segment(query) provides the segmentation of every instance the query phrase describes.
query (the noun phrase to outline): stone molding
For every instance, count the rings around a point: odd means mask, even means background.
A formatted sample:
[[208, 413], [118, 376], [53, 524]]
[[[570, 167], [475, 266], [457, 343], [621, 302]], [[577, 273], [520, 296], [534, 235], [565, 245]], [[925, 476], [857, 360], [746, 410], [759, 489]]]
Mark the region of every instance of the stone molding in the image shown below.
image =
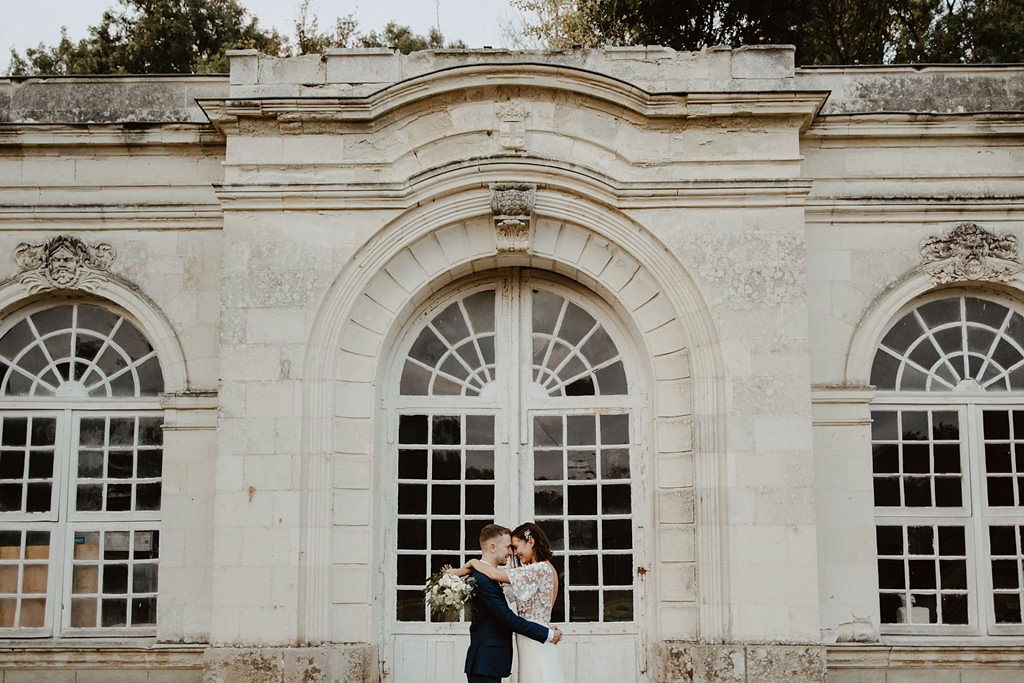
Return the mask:
[[531, 63], [477, 63], [425, 74], [391, 83], [369, 94], [310, 98], [272, 96], [216, 99], [198, 98], [197, 102], [212, 123], [223, 133], [236, 132], [241, 118], [270, 118], [291, 129], [298, 123], [319, 121], [342, 127], [354, 123], [380, 122], [388, 114], [426, 99], [439, 97], [454, 92], [464, 93], [478, 89], [509, 88], [546, 88], [573, 93], [617, 110], [625, 110], [648, 118], [709, 120], [736, 117], [792, 117], [800, 120], [800, 130], [807, 129], [828, 96], [828, 91], [761, 91], [652, 93], [616, 78], [595, 72], [563, 65]]
[[868, 407], [875, 395], [874, 386], [856, 385], [814, 385], [811, 392], [812, 414], [812, 423], [814, 427], [837, 426], [866, 426], [872, 424]]
[[130, 646], [120, 643], [90, 645], [86, 643], [63, 644], [45, 643], [9, 643], [0, 649], [0, 672], [6, 669], [27, 669], [60, 670], [72, 667], [82, 669], [110, 669], [114, 668], [133, 669], [202, 669], [205, 645], [183, 646], [153, 644], [149, 646]]
[[531, 218], [536, 201], [536, 185], [525, 183], [495, 183], [490, 186], [491, 196], [491, 208], [494, 216], [496, 236], [496, 250], [497, 254], [508, 253], [528, 253], [530, 249]]
[[71, 235], [58, 235], [43, 242], [35, 243], [21, 242], [15, 250], [14, 259], [21, 270], [16, 277], [22, 285], [26, 286], [31, 294], [63, 289], [75, 289], [94, 293], [102, 282], [112, 276], [110, 269], [116, 257], [116, 252], [110, 244], [103, 242], [93, 245]]
[[867, 668], [871, 669], [922, 668], [947, 668], [953, 666], [961, 668], [996, 668], [1019, 669], [1024, 668], [1024, 645], [972, 645], [960, 643], [953, 645], [908, 645], [864, 644], [831, 645], [826, 647], [828, 670]]
[[217, 411], [219, 407], [218, 392], [214, 391], [186, 391], [174, 393], [165, 393], [160, 395], [160, 404], [164, 412], [164, 421], [163, 428], [164, 432], [173, 431], [217, 430]]
[[1010, 234], [998, 235], [974, 223], [961, 223], [942, 236], [931, 236], [922, 243], [921, 250], [925, 270], [936, 285], [964, 281], [991, 281], [1010, 282], [1023, 270], [1018, 253], [1018, 239]]

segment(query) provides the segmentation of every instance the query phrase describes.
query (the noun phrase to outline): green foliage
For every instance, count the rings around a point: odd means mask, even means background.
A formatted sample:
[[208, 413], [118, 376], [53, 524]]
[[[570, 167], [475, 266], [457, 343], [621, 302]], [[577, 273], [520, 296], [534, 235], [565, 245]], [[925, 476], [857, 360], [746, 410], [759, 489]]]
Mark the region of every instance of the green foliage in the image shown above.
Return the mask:
[[556, 49], [577, 46], [659, 44], [687, 51], [714, 45], [769, 44], [795, 44], [799, 64], [845, 64], [899, 62], [1011, 62], [1024, 60], [1024, 2], [1014, 0], [778, 0], [510, 0], [513, 6], [529, 17], [517, 30], [519, 37]]
[[233, 48], [255, 48], [273, 54], [280, 52], [286, 41], [275, 31], [264, 31], [236, 0], [118, 0], [119, 6], [104, 11], [99, 24], [89, 27], [87, 37], [74, 43], [62, 29], [62, 39], [54, 46], [39, 45], [26, 50], [24, 58], [12, 49], [10, 72], [14, 76], [30, 73], [75, 74], [216, 72], [227, 70], [226, 50]]
[[357, 37], [357, 41], [361, 47], [386, 47], [395, 48], [404, 54], [421, 50], [444, 48], [457, 49], [466, 49], [466, 44], [461, 41], [456, 41], [445, 44], [443, 34], [436, 28], [432, 28], [427, 35], [415, 34], [410, 27], [399, 25], [391, 20], [384, 28], [380, 35], [374, 31]]
[[310, 0], [302, 0], [299, 9], [299, 14], [294, 23], [297, 54], [319, 54], [330, 48], [340, 48], [351, 47], [356, 33], [357, 23], [352, 13], [336, 19], [334, 32], [320, 32], [318, 17], [309, 11]]
[[274, 29], [264, 31], [238, 0], [117, 0], [118, 6], [105, 10], [98, 25], [88, 27], [87, 37], [77, 41], [70, 40], [64, 28], [57, 44], [26, 49], [23, 55], [11, 49], [9, 75], [53, 74], [60, 75], [83, 74], [222, 73], [228, 70], [227, 49], [253, 48], [274, 56], [320, 53], [335, 47], [372, 46], [394, 47], [404, 52], [441, 47], [466, 48], [461, 41], [445, 43], [443, 35], [434, 28], [425, 36], [413, 33], [410, 28], [390, 21], [380, 33], [359, 34], [352, 14], [336, 18], [333, 30], [321, 31], [317, 17], [309, 8], [309, 0], [302, 0], [294, 25], [295, 47]]

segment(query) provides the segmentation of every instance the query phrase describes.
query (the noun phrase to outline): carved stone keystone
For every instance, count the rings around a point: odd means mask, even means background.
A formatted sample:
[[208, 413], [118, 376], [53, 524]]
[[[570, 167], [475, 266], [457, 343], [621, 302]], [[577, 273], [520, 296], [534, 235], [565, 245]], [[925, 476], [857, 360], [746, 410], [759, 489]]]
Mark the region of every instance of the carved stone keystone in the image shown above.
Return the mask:
[[955, 227], [944, 236], [933, 236], [923, 242], [921, 248], [925, 268], [935, 284], [943, 284], [959, 281], [1011, 281], [1023, 269], [1018, 253], [1018, 239], [1010, 234], [997, 235], [974, 223], [963, 223]]
[[530, 246], [531, 219], [535, 203], [536, 193], [536, 186], [532, 184], [518, 183], [491, 184], [491, 207], [494, 215], [496, 234], [496, 248], [498, 253], [527, 253]]
[[76, 237], [68, 235], [59, 235], [44, 242], [18, 244], [13, 258], [21, 270], [16, 278], [33, 293], [62, 289], [77, 289], [93, 292], [99, 283], [111, 276], [109, 270], [116, 257], [116, 252], [110, 244], [102, 243], [91, 245]]

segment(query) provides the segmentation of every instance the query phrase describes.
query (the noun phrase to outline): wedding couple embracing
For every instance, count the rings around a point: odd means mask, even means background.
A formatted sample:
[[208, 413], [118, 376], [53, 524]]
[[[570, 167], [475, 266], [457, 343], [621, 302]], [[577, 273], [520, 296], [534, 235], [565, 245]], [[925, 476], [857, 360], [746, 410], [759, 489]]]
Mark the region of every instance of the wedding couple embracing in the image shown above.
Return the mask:
[[[563, 635], [559, 628], [550, 626], [551, 614], [558, 590], [558, 576], [550, 561], [553, 555], [546, 534], [534, 523], [525, 523], [513, 530], [494, 524], [487, 525], [480, 532], [481, 559], [473, 559], [460, 569], [453, 569], [449, 572], [461, 576], [472, 575], [477, 584], [471, 601], [473, 614], [465, 670], [469, 683], [495, 683], [511, 674], [513, 656], [512, 633], [516, 632], [516, 641], [519, 658], [519, 679], [521, 683], [565, 683], [555, 646]], [[509, 584], [516, 612], [511, 610], [499, 584]], [[519, 562], [508, 561], [511, 553]]]

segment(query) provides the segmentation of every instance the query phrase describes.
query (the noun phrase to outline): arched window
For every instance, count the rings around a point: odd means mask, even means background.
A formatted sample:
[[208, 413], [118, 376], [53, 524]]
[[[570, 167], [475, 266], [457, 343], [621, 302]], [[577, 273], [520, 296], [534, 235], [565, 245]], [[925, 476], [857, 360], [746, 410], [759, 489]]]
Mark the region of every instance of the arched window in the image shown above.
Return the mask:
[[876, 351], [870, 380], [879, 389], [872, 410], [873, 471], [881, 621], [884, 631], [895, 633], [1006, 634], [1023, 632], [1024, 544], [1024, 319], [1012, 304], [973, 294], [942, 295], [919, 302], [892, 322]]
[[146, 635], [155, 633], [162, 461], [162, 420], [158, 400], [164, 380], [152, 345], [124, 312], [85, 303], [69, 303], [24, 313], [5, 327], [0, 339], [0, 633], [19, 637], [67, 635]]
[[396, 435], [392, 461], [396, 481], [394, 553], [396, 623], [435, 621], [425, 607], [421, 588], [426, 577], [447, 563], [457, 567], [479, 553], [478, 530], [495, 519], [506, 524], [535, 520], [550, 536], [562, 585], [553, 620], [631, 626], [634, 622], [634, 506], [637, 469], [632, 429], [636, 410], [618, 332], [610, 315], [589, 295], [554, 278], [515, 269], [499, 277], [466, 286], [426, 310], [406, 334], [396, 372], [400, 379], [390, 400]]

